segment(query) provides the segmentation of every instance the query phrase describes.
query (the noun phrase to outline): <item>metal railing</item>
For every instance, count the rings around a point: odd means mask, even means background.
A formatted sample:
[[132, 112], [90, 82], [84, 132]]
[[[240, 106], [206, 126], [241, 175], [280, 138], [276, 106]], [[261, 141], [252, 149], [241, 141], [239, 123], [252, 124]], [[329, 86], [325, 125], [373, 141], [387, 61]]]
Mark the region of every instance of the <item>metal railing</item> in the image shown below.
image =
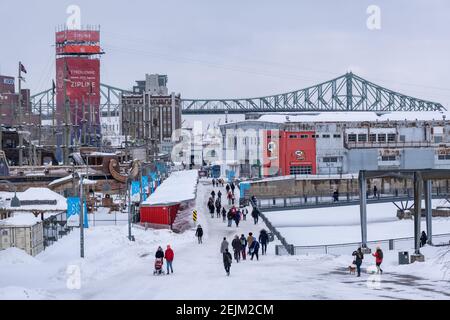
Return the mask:
[[[320, 254], [343, 255], [349, 255], [362, 244], [358, 242], [351, 243], [334, 244], [324, 245], [302, 246], [288, 245], [276, 245], [275, 250], [277, 255], [299, 255]], [[414, 237], [406, 237], [402, 238], [398, 238], [372, 241], [367, 241], [367, 246], [374, 248], [379, 246], [383, 251], [396, 250], [408, 250], [414, 248]], [[433, 245], [437, 246], [450, 245], [450, 233], [442, 234], [433, 235]]]
[[[359, 193], [350, 192], [339, 194], [337, 202], [333, 197], [333, 193], [324, 193], [317, 194], [309, 194], [294, 196], [290, 196], [266, 197], [268, 198], [258, 197], [257, 202], [258, 208], [264, 211], [270, 211], [278, 209], [300, 209], [318, 207], [336, 206], [357, 205], [359, 204]], [[389, 193], [379, 193], [375, 198], [373, 195], [367, 194], [368, 204], [372, 203], [395, 202], [413, 200], [413, 188], [407, 188], [405, 189], [399, 189], [389, 190]], [[446, 199], [450, 194], [450, 188], [444, 187], [434, 187], [432, 190], [432, 197]]]
[[[260, 211], [257, 205], [254, 201], [251, 200], [249, 201], [253, 208], [257, 207], [256, 208], [258, 211], [259, 215], [263, 220], [269, 230], [273, 235], [277, 237], [282, 244], [282, 246], [281, 246], [285, 251], [291, 253], [289, 254], [294, 254], [293, 251], [293, 246], [289, 244], [286, 240], [281, 234], [272, 224], [268, 218]], [[278, 255], [278, 249], [279, 245], [275, 245], [276, 254]]]
[[429, 141], [396, 141], [374, 142], [369, 141], [363, 142], [355, 142], [346, 140], [344, 143], [344, 148], [348, 149], [369, 148], [404, 148], [408, 147], [411, 148], [430, 147], [437, 146], [441, 143], [437, 143]]

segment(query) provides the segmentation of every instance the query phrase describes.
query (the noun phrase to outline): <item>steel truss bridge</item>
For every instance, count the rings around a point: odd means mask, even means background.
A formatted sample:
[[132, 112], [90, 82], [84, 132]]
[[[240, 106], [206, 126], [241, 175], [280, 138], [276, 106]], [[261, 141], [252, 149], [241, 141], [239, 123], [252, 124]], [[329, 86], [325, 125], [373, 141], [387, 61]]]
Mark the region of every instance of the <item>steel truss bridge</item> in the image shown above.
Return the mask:
[[[447, 110], [440, 103], [428, 101], [405, 95], [388, 89], [366, 80], [352, 73], [348, 73], [334, 79], [306, 88], [286, 93], [254, 98], [234, 99], [181, 99], [182, 114], [206, 114], [227, 113], [231, 114], [275, 112], [294, 112], [361, 111], [383, 112], [404, 111], [442, 111]], [[132, 94], [131, 91], [103, 84], [100, 87], [101, 97], [101, 104], [100, 108], [103, 115], [117, 115], [120, 108], [120, 98], [122, 94]], [[37, 113], [41, 111], [44, 116], [51, 114], [54, 107], [54, 98], [52, 88], [31, 96], [33, 112]]]

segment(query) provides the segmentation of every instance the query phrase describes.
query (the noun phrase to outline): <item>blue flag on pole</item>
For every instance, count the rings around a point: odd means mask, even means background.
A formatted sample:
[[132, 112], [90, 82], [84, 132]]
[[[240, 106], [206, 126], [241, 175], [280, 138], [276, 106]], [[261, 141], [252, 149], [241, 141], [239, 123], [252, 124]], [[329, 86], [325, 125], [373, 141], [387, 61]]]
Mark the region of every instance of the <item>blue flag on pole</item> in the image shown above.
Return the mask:
[[[79, 225], [80, 205], [80, 198], [78, 197], [70, 197], [68, 198], [67, 199], [67, 219], [69, 226], [80, 226]], [[88, 228], [89, 226], [86, 201], [84, 201], [84, 205], [83, 224], [84, 228]], [[74, 221], [78, 221], [78, 225], [73, 224], [71, 225], [69, 223], [70, 220]], [[74, 216], [79, 216], [77, 217]]]

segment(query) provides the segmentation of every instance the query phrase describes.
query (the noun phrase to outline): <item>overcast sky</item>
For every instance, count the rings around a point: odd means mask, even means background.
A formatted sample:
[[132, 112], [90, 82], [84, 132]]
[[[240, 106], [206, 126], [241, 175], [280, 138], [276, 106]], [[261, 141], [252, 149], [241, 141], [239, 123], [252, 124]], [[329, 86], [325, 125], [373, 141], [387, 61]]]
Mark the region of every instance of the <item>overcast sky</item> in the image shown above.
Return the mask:
[[[410, 0], [380, 1], [353, 0], [329, 1], [200, 0], [154, 1], [134, 0], [120, 1], [92, 0], [50, 1], [0, 0], [1, 41], [0, 48], [0, 74], [17, 76], [17, 63], [20, 59], [28, 70], [26, 86], [36, 93], [50, 87], [55, 74], [54, 57], [54, 33], [56, 25], [64, 25], [67, 19], [66, 8], [72, 4], [80, 5], [82, 24], [101, 25], [101, 43], [105, 52], [101, 64], [101, 82], [126, 89], [131, 88], [135, 80], [144, 78], [145, 73], [168, 74], [170, 91], [180, 92], [184, 98], [231, 98], [259, 96], [285, 92], [306, 87], [342, 74], [349, 70], [367, 79], [403, 93], [443, 103], [449, 109], [450, 102], [450, 1], [442, 0], [414, 1]], [[379, 5], [381, 12], [381, 30], [369, 30], [366, 25], [368, 5]]]

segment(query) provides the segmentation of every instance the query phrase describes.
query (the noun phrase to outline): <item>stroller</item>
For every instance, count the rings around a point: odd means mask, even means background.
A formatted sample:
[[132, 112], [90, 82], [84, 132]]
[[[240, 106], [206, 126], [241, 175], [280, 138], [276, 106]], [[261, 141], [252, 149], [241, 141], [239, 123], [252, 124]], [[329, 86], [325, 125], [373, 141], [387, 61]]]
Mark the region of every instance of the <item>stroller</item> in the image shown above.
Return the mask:
[[155, 268], [153, 275], [160, 275], [165, 274], [164, 270], [163, 269], [163, 258], [157, 258], [155, 261], [154, 269]]

